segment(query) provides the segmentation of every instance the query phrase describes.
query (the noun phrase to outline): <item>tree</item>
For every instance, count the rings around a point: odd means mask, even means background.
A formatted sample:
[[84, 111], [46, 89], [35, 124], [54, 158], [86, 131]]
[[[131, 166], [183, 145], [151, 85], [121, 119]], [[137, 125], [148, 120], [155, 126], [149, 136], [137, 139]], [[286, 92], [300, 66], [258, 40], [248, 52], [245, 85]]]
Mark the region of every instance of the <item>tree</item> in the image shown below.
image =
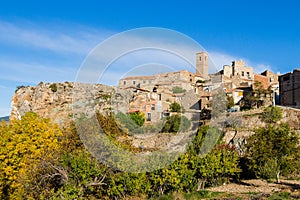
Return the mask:
[[276, 177], [279, 183], [279, 175], [281, 174], [288, 175], [297, 170], [297, 164], [299, 167], [299, 150], [298, 143], [299, 145], [298, 137], [296, 133], [291, 131], [288, 125], [284, 124], [279, 125], [281, 126], [268, 125], [268, 128], [260, 128], [255, 131], [256, 133], [249, 138], [247, 146], [248, 156], [248, 168], [253, 171], [257, 178], [258, 177], [268, 179]]
[[[238, 154], [234, 147], [230, 147], [229, 145], [225, 145], [221, 143], [220, 138], [214, 146], [204, 144], [210, 142], [205, 139], [210, 136], [213, 132], [219, 130], [206, 126], [201, 126], [198, 132], [188, 150], [187, 154], [189, 157], [189, 161], [191, 164], [191, 168], [194, 169], [194, 174], [193, 176], [196, 180], [196, 190], [204, 189], [205, 184], [210, 185], [218, 185], [228, 181], [228, 179], [234, 177], [241, 171], [238, 166], [239, 158]], [[212, 147], [208, 151], [205, 146]]]
[[235, 104], [234, 103], [234, 98], [231, 96], [227, 96], [227, 109], [228, 109], [232, 108]]
[[260, 106], [260, 102], [259, 98], [254, 96], [250, 93], [248, 94], [246, 94], [242, 100], [241, 103], [241, 110], [246, 110], [251, 109], [255, 107], [259, 107]]
[[[117, 124], [121, 129], [122, 130], [128, 134], [130, 134], [143, 133], [143, 129], [136, 123], [144, 124], [145, 119], [143, 115], [136, 114], [128, 115], [121, 112], [120, 112], [115, 115], [116, 122], [119, 124]], [[137, 121], [134, 121], [135, 120]]]
[[167, 119], [163, 127], [161, 132], [172, 132], [170, 133], [184, 132], [188, 131], [189, 127], [190, 129], [191, 124], [190, 120], [184, 116], [182, 116], [178, 114], [167, 117]]
[[255, 81], [254, 84], [254, 90], [253, 91], [258, 93], [260, 95], [261, 94], [265, 94], [266, 92], [266, 91], [263, 87], [262, 83], [258, 81]]
[[181, 111], [181, 105], [179, 103], [175, 102], [173, 102], [170, 106], [170, 110], [171, 112], [175, 112], [180, 113]]
[[135, 123], [136, 124], [141, 127], [142, 126], [143, 126], [146, 119], [144, 114], [142, 112], [138, 111], [139, 112], [134, 112], [129, 114], [130, 117]]
[[265, 108], [263, 113], [262, 114], [262, 120], [268, 123], [275, 123], [281, 119], [282, 119], [282, 112], [280, 108], [275, 106], [270, 106]]
[[1, 174], [0, 187], [0, 197], [8, 196], [12, 198], [20, 198], [25, 189], [24, 186], [28, 184], [29, 176], [29, 172], [35, 169], [37, 165], [41, 160], [54, 156], [59, 147], [59, 138], [63, 135], [57, 125], [52, 124], [48, 119], [41, 118], [36, 114], [32, 112], [28, 112], [19, 120], [13, 120], [8, 124], [2, 123], [0, 126], [0, 144], [1, 148], [0, 157], [0, 168]]

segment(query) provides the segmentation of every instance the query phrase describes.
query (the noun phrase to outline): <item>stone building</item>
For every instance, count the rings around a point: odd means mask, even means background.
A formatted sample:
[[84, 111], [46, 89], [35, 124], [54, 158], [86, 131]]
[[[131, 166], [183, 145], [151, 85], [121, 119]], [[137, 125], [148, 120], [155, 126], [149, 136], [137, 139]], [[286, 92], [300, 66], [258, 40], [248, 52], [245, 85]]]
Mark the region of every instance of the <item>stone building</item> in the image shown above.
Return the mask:
[[207, 107], [210, 96], [208, 89], [208, 85], [203, 85], [208, 77], [208, 52], [201, 52], [196, 54], [196, 69], [194, 73], [184, 70], [159, 74], [155, 74], [151, 76], [136, 76], [126, 77], [119, 80], [119, 88], [125, 90], [129, 90], [133, 93], [133, 97], [128, 112], [133, 112], [140, 111], [144, 113], [148, 121], [157, 122], [163, 117], [169, 115], [169, 108], [171, 103], [176, 102], [181, 104], [186, 113], [199, 111], [202, 108]]
[[[265, 90], [267, 90], [268, 89], [270, 85], [269, 78], [263, 75], [259, 74], [254, 74], [254, 83], [257, 82], [261, 83], [262, 88]], [[253, 84], [253, 89], [257, 89], [256, 86], [257, 88], [256, 84]]]
[[245, 62], [242, 60], [238, 61], [233, 61], [231, 66], [225, 65], [223, 69], [224, 73], [223, 71], [224, 76], [232, 78], [231, 77], [237, 76], [243, 79], [252, 80], [253, 80], [254, 76], [253, 68], [245, 65]]
[[242, 61], [233, 61], [231, 66], [227, 65], [224, 65], [222, 70], [214, 74], [209, 74], [212, 83], [215, 85], [222, 84], [226, 87], [224, 88], [229, 90], [232, 89], [239, 87], [245, 87], [250, 86], [253, 84], [254, 80], [254, 75], [253, 68], [245, 65], [244, 61], [240, 60]]
[[[231, 66], [227, 65], [224, 65], [222, 70], [214, 74], [209, 75], [211, 83], [216, 87], [220, 86], [224, 87], [224, 90], [228, 96], [232, 96], [236, 105], [239, 105], [239, 102], [247, 95], [255, 94], [250, 91], [252, 90], [256, 90], [257, 84], [253, 84], [256, 82], [260, 82], [263, 90], [267, 91], [269, 97], [267, 98], [260, 97], [260, 99], [263, 103], [263, 105], [269, 105], [279, 103], [279, 94], [278, 75], [272, 72], [267, 70], [260, 74], [254, 73], [253, 67], [246, 66], [244, 61], [240, 61], [233, 61]], [[270, 102], [270, 98], [272, 99]]]
[[196, 53], [196, 75], [203, 77], [204, 79], [208, 79], [209, 78], [208, 73], [208, 62], [209, 58], [208, 57], [208, 53], [206, 52], [198, 52], [200, 53]]
[[[234, 103], [239, 107], [240, 102], [245, 96], [250, 94], [252, 89], [254, 89], [254, 82], [256, 81], [261, 82], [261, 84], [265, 90], [276, 88], [278, 91], [278, 76], [272, 72], [266, 71], [261, 74], [255, 74], [253, 68], [249, 66], [246, 66], [243, 60], [237, 61], [233, 61], [231, 66], [227, 65], [224, 65], [222, 70], [214, 74], [208, 74], [208, 62], [209, 58], [207, 52], [196, 53], [196, 68], [195, 73], [184, 70], [160, 74], [156, 74], [151, 76], [133, 76], [124, 78], [119, 81], [119, 89], [134, 90], [134, 100], [131, 102], [129, 112], [142, 111], [150, 121], [157, 121], [167, 113], [170, 105], [173, 102], [181, 103], [186, 113], [193, 113], [198, 112], [203, 109], [210, 109], [212, 98], [212, 91], [220, 87], [222, 87], [227, 95], [234, 97]], [[174, 88], [179, 88], [183, 91], [173, 91]], [[268, 104], [273, 101], [265, 101], [261, 99]], [[273, 94], [270, 95], [273, 99]]]
[[279, 79], [278, 81], [279, 75], [268, 70], [265, 71], [260, 74], [266, 77], [268, 77], [270, 85], [279, 84]]
[[283, 75], [279, 76], [280, 98], [280, 104], [286, 106], [291, 106], [295, 107], [300, 108], [300, 69], [296, 69], [292, 71], [294, 72], [287, 73]]

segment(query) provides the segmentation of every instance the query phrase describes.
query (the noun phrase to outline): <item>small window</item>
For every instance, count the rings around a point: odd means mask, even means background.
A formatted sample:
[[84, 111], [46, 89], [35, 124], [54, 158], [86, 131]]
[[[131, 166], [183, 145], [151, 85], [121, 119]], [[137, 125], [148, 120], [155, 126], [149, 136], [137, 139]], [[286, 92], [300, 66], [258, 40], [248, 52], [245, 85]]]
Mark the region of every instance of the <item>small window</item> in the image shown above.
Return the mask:
[[247, 76], [250, 76], [250, 72], [247, 72]]
[[162, 99], [161, 98], [161, 94], [158, 94], [158, 100], [161, 101]]
[[126, 81], [123, 81], [123, 84], [126, 85]]
[[242, 76], [244, 76], [244, 71], [242, 71]]
[[287, 81], [290, 80], [290, 77], [283, 77], [283, 81]]
[[137, 84], [136, 83], [135, 79], [133, 82], [133, 85]]
[[146, 82], [144, 79], [143, 81], [144, 85]]
[[151, 113], [147, 113], [147, 121], [151, 121]]
[[151, 110], [155, 110], [155, 105], [153, 103], [151, 106]]
[[205, 62], [207, 60], [207, 56], [205, 56]]

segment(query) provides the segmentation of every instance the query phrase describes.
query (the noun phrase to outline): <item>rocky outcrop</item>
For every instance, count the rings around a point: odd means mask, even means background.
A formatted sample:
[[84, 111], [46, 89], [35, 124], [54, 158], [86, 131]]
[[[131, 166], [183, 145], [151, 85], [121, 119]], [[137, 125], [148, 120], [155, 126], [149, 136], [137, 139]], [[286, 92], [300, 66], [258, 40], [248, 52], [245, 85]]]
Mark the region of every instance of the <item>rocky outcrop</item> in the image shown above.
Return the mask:
[[[226, 144], [230, 143], [235, 145], [237, 149], [241, 153], [243, 153], [243, 148], [247, 142], [247, 138], [251, 136], [251, 135], [255, 133], [255, 129], [263, 127], [267, 125], [261, 118], [261, 113], [263, 112], [263, 108], [252, 110], [242, 112], [230, 113], [227, 119], [229, 121], [235, 121], [235, 120], [239, 121], [238, 125], [235, 129], [231, 127], [225, 128], [224, 131], [225, 132], [223, 140], [224, 140]], [[286, 107], [282, 107], [282, 119], [278, 122], [278, 124], [282, 123], [286, 123], [290, 126], [292, 130], [299, 134], [300, 139], [300, 109], [295, 109]]]
[[57, 123], [62, 124], [67, 121], [72, 120], [73, 116], [80, 113], [89, 114], [93, 113], [96, 111], [103, 112], [108, 109], [113, 110], [117, 109], [121, 111], [125, 110], [128, 106], [128, 100], [131, 95], [113, 87], [100, 84], [90, 84], [66, 82], [64, 83], [41, 83], [36, 86], [20, 87], [15, 93], [12, 99], [11, 105], [12, 109], [10, 119], [20, 119], [26, 112], [33, 111], [43, 117], [48, 118]]

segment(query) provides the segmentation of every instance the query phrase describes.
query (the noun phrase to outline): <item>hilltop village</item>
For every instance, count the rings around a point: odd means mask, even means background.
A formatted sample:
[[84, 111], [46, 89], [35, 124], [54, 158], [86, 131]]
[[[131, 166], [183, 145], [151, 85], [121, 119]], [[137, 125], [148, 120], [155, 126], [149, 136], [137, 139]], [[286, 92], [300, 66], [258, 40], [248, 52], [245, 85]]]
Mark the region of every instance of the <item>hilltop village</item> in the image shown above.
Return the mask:
[[63, 83], [41, 83], [34, 87], [28, 87], [20, 86], [16, 91], [11, 103], [12, 109], [10, 119], [20, 119], [26, 112], [31, 111], [35, 112], [44, 117], [47, 117], [59, 123], [69, 119], [74, 113], [74, 107], [79, 101], [81, 109], [77, 111], [83, 113], [98, 111], [102, 112], [108, 109], [112, 109], [116, 112], [131, 113], [138, 112], [142, 112], [146, 118], [146, 123], [154, 123], [159, 122], [162, 118], [167, 117], [173, 114], [170, 108], [171, 104], [175, 102], [179, 104], [185, 116], [191, 119], [201, 119], [202, 114], [206, 115], [212, 111], [214, 92], [218, 88], [222, 90], [228, 104], [226, 108], [228, 112], [235, 112], [257, 108], [262, 106], [279, 105], [296, 108], [300, 108], [300, 69], [293, 70], [293, 72], [282, 75], [267, 70], [259, 74], [254, 73], [253, 67], [247, 66], [244, 61], [233, 61], [231, 65], [224, 65], [222, 70], [213, 74], [208, 73], [208, 64], [209, 56], [207, 52], [196, 53], [196, 68], [195, 72], [190, 72], [186, 70], [171, 72], [149, 76], [133, 76], [120, 79], [118, 86], [108, 86], [101, 84], [88, 85], [84, 84], [67, 82]]
[[[2, 123], [0, 128], [3, 148], [1, 167], [3, 171], [1, 180], [0, 197], [21, 195], [39, 198], [43, 195], [47, 198], [69, 199], [151, 199], [176, 192], [185, 193], [195, 192], [197, 194], [207, 190], [234, 193], [238, 192], [239, 196], [248, 193], [252, 196], [252, 191], [262, 193], [257, 199], [270, 196], [278, 192], [290, 191], [289, 196], [299, 200], [299, 182], [278, 184], [281, 178], [298, 180], [300, 167], [299, 156], [300, 114], [299, 105], [299, 80], [300, 70], [296, 69], [290, 73], [279, 75], [269, 71], [259, 74], [255, 74], [252, 67], [246, 66], [243, 61], [233, 61], [231, 66], [225, 65], [221, 71], [208, 75], [208, 55], [205, 51], [196, 54], [197, 63], [195, 73], [184, 70], [149, 76], [127, 77], [120, 80], [118, 87], [99, 84], [88, 84], [75, 82], [53, 83], [40, 83], [36, 86], [18, 87], [11, 101], [12, 110], [9, 123]], [[277, 183], [263, 188], [260, 183], [268, 183], [257, 179], [250, 182], [234, 182], [255, 177], [270, 180], [276, 178]], [[289, 108], [265, 107], [279, 103]], [[222, 111], [218, 113], [217, 105], [221, 105]], [[179, 155], [178, 159], [170, 160], [175, 155]], [[178, 112], [178, 104], [182, 110]], [[172, 106], [177, 104], [177, 110]], [[198, 157], [207, 152], [204, 157]], [[215, 189], [210, 186], [220, 186]]]
[[296, 69], [291, 73], [285, 74], [281, 76], [268, 70], [265, 71], [260, 74], [255, 74], [252, 67], [246, 65], [244, 61], [233, 61], [231, 65], [224, 65], [222, 70], [213, 74], [208, 74], [208, 64], [209, 56], [207, 52], [196, 53], [196, 69], [195, 73], [184, 70], [160, 74], [156, 74], [151, 76], [137, 76], [127, 77], [119, 80], [119, 89], [128, 90], [134, 94], [131, 99], [128, 111], [129, 113], [141, 111], [145, 114], [147, 121], [158, 122], [162, 117], [170, 115], [170, 104], [174, 102], [179, 102], [186, 113], [192, 113], [199, 112], [204, 109], [210, 110], [212, 105], [212, 93], [214, 89], [221, 87], [228, 98], [232, 103], [228, 108], [228, 112], [234, 112], [255, 107], [274, 105], [280, 105], [296, 107], [300, 108], [300, 70]]

